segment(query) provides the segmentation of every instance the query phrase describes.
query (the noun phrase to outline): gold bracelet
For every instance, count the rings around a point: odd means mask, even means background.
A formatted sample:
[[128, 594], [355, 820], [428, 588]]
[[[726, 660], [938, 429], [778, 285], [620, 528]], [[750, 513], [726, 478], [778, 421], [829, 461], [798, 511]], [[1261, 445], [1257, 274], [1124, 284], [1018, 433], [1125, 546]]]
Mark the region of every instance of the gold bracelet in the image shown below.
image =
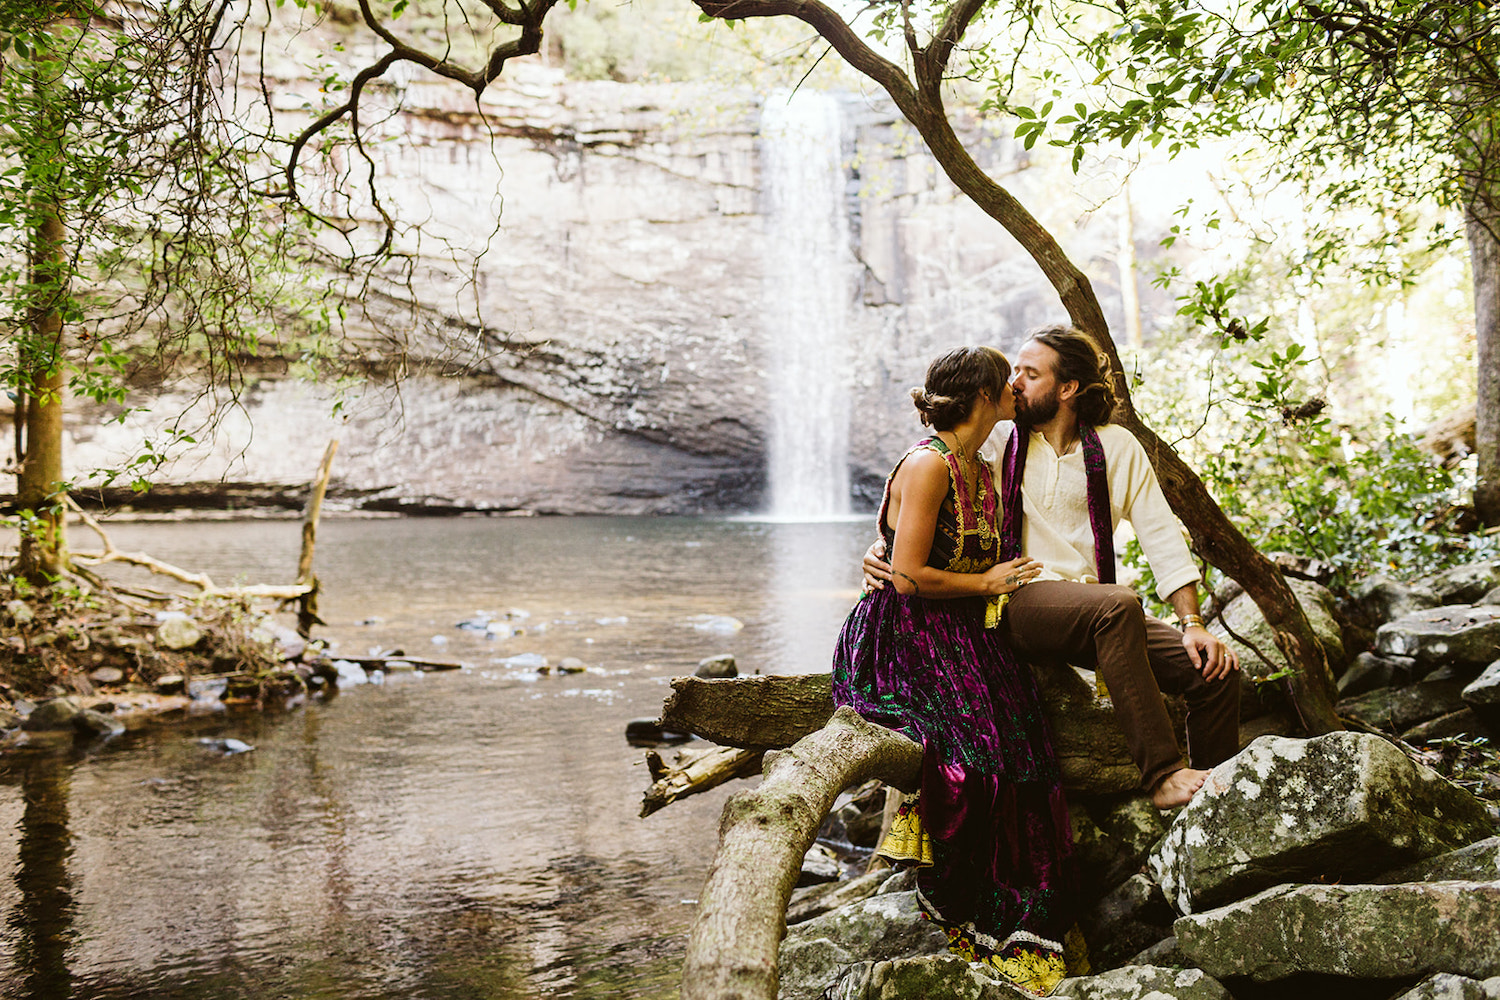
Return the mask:
[[1195, 614], [1188, 615], [1180, 616], [1178, 620], [1178, 625], [1180, 629], [1185, 630], [1191, 627], [1205, 628], [1205, 620], [1201, 615]]

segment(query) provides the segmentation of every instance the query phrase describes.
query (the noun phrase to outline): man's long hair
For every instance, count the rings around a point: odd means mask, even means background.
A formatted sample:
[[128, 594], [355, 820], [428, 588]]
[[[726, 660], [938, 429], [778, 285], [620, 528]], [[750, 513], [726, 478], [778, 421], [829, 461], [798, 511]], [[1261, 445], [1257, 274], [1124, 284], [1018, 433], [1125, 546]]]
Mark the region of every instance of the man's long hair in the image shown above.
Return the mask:
[[1032, 332], [1028, 339], [1036, 341], [1054, 350], [1058, 356], [1054, 374], [1059, 382], [1076, 381], [1080, 387], [1075, 399], [1080, 425], [1097, 426], [1109, 423], [1117, 401], [1112, 379], [1109, 360], [1090, 336], [1073, 327], [1054, 324]]

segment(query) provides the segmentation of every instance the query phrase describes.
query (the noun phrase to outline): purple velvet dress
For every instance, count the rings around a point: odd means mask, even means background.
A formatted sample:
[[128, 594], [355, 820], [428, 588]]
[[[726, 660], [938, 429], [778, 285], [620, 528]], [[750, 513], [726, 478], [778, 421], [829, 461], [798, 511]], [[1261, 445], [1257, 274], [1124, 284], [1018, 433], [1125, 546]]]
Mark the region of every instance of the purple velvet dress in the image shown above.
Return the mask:
[[[1032, 672], [1012, 654], [996, 628], [985, 628], [986, 598], [931, 599], [901, 595], [890, 585], [864, 595], [845, 621], [833, 660], [834, 702], [852, 707], [868, 720], [906, 734], [924, 747], [918, 817], [931, 845], [931, 864], [918, 872], [919, 897], [925, 913], [947, 930], [955, 950], [971, 960], [985, 961], [1020, 981], [1015, 968], [1045, 965], [1061, 978], [1063, 941], [1071, 925], [1079, 888], [1068, 815], [1057, 764]], [[927, 565], [956, 572], [980, 573], [1002, 559], [997, 494], [988, 463], [980, 463], [976, 495], [970, 498], [956, 457], [934, 436], [911, 450], [933, 449], [950, 467], [950, 491], [940, 513]], [[878, 524], [890, 552], [895, 538], [885, 524], [894, 469], [887, 481]]]

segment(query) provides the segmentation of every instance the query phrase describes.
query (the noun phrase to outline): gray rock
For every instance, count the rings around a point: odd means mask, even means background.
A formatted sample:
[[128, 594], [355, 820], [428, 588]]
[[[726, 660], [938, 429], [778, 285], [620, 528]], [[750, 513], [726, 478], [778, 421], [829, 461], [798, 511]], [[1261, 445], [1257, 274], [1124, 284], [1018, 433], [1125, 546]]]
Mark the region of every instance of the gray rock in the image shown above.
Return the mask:
[[1069, 817], [1075, 853], [1085, 885], [1093, 887], [1096, 892], [1111, 890], [1139, 871], [1144, 854], [1108, 834], [1099, 827], [1088, 810], [1078, 801], [1069, 801]]
[[1351, 602], [1358, 612], [1361, 621], [1373, 626], [1399, 618], [1411, 613], [1438, 606], [1443, 602], [1432, 588], [1419, 583], [1404, 583], [1380, 574], [1373, 574], [1356, 585], [1351, 594]]
[[1500, 606], [1447, 605], [1412, 614], [1380, 626], [1376, 636], [1376, 651], [1383, 654], [1413, 657], [1420, 669], [1429, 669], [1447, 663], [1481, 666], [1494, 660], [1496, 650], [1500, 645]]
[[[1242, 698], [1247, 703], [1254, 703], [1255, 682], [1285, 668], [1287, 662], [1278, 649], [1272, 630], [1249, 595], [1241, 594], [1226, 605], [1221, 616], [1224, 626], [1232, 633], [1246, 639], [1244, 643], [1224, 633], [1224, 629], [1216, 625], [1211, 628], [1239, 656], [1243, 689]], [[1330, 667], [1336, 674], [1341, 673], [1345, 660], [1342, 628], [1337, 618], [1336, 599], [1325, 587], [1311, 581], [1288, 576], [1287, 582], [1306, 613], [1315, 634], [1327, 652]], [[1271, 661], [1271, 666], [1262, 661], [1260, 652]]]
[[1401, 732], [1399, 736], [1402, 741], [1416, 747], [1431, 741], [1460, 736], [1478, 737], [1490, 735], [1490, 726], [1472, 709], [1465, 707], [1421, 723]]
[[120, 668], [106, 666], [98, 668], [87, 675], [92, 682], [99, 684], [120, 684], [124, 679], [124, 673]]
[[1500, 709], [1500, 660], [1496, 660], [1488, 665], [1479, 677], [1463, 688], [1461, 696], [1465, 702], [1474, 707], [1483, 710]]
[[788, 926], [801, 923], [843, 906], [868, 898], [876, 894], [892, 875], [888, 869], [869, 873], [854, 879], [810, 885], [794, 889], [790, 898], [785, 918]]
[[720, 654], [708, 657], [700, 661], [695, 671], [695, 676], [702, 678], [731, 678], [739, 676], [735, 659], [732, 654]]
[[805, 854], [798, 880], [798, 886], [807, 886], [815, 884], [837, 882], [843, 874], [842, 865], [832, 851], [820, 844], [815, 843]]
[[162, 620], [156, 630], [156, 645], [169, 650], [184, 650], [194, 646], [202, 639], [202, 632], [193, 621], [185, 616], [173, 615]]
[[90, 709], [85, 709], [73, 718], [73, 727], [80, 733], [99, 736], [108, 736], [117, 735], [124, 732], [126, 728], [120, 720], [111, 715]]
[[173, 694], [183, 692], [186, 681], [181, 674], [168, 674], [157, 678], [154, 684], [156, 692], [164, 694]]
[[82, 711], [82, 707], [75, 699], [66, 697], [51, 699], [40, 704], [32, 711], [22, 727], [29, 731], [63, 730], [72, 728], [75, 720]]
[[1417, 583], [1432, 590], [1443, 604], [1469, 604], [1477, 602], [1489, 591], [1500, 588], [1500, 560], [1478, 562], [1456, 567], [1422, 579]]
[[1139, 863], [1143, 862], [1150, 849], [1166, 833], [1166, 825], [1163, 821], [1161, 811], [1155, 808], [1144, 794], [1138, 794], [1119, 801], [1096, 813], [1099, 827], [1104, 833], [1118, 841], [1129, 850]]
[[839, 977], [840, 972], [855, 960], [848, 951], [826, 938], [798, 938], [793, 940], [790, 935], [783, 941], [778, 956], [779, 1000], [810, 1000], [823, 996], [826, 989]]
[[1377, 689], [1392, 686], [1404, 686], [1416, 680], [1415, 662], [1412, 658], [1384, 656], [1367, 651], [1360, 654], [1338, 679], [1337, 686], [1340, 696], [1348, 698], [1368, 693]]
[[1500, 1000], [1500, 977], [1480, 981], [1447, 973], [1439, 973], [1424, 981], [1394, 1000]]
[[6, 707], [0, 707], [0, 731], [9, 730], [19, 728], [24, 720], [22, 716]]
[[1381, 688], [1355, 698], [1346, 698], [1338, 701], [1337, 710], [1340, 715], [1352, 717], [1383, 731], [1398, 733], [1418, 724], [1465, 708], [1462, 694], [1464, 683], [1457, 680], [1424, 681], [1402, 688]]
[[1497, 587], [1484, 595], [1473, 603], [1483, 605], [1500, 605], [1500, 587]]
[[1282, 885], [1224, 907], [1179, 918], [1174, 925], [1180, 948], [1195, 964], [1216, 977], [1246, 976], [1261, 983], [1306, 972], [1360, 979], [1387, 979], [1447, 972], [1478, 978], [1500, 975], [1500, 882], [1450, 882], [1390, 885]]
[[[1131, 757], [1110, 701], [1098, 696], [1093, 672], [1061, 664], [1033, 664], [1043, 710], [1051, 726], [1055, 751], [1062, 771], [1063, 783], [1068, 790], [1088, 794], [1106, 794], [1138, 790], [1141, 776]], [[1180, 731], [1180, 708], [1175, 702], [1167, 702]]]
[[1121, 965], [1130, 957], [1172, 935], [1172, 925], [1175, 915], [1158, 885], [1143, 874], [1136, 874], [1098, 901], [1080, 920], [1080, 927], [1088, 944], [1090, 957], [1096, 968], [1106, 969]]
[[1079, 1000], [1232, 1000], [1231, 995], [1223, 985], [1199, 968], [1175, 969], [1150, 966], [1129, 966], [1093, 976], [1065, 979], [1051, 995]]
[[1484, 882], [1500, 881], [1500, 836], [1488, 838], [1455, 850], [1394, 869], [1371, 880], [1383, 884], [1409, 882], [1460, 880]]
[[886, 873], [888, 877], [881, 884], [877, 894], [882, 895], [903, 892], [915, 891], [917, 885], [918, 869], [914, 867], [908, 867], [892, 873], [888, 871]]
[[781, 947], [780, 960], [782, 998], [816, 997], [833, 981], [836, 968], [857, 962], [886, 960], [946, 952], [948, 938], [938, 926], [922, 917], [914, 891], [873, 896], [790, 927]]
[[1146, 966], [1156, 966], [1174, 968], [1189, 967], [1191, 964], [1181, 952], [1174, 934], [1141, 951], [1130, 959], [1127, 965]]
[[7, 614], [13, 624], [18, 625], [30, 624], [35, 618], [35, 614], [27, 602], [16, 599], [6, 603], [5, 608]]
[[1371, 734], [1339, 732], [1308, 740], [1264, 736], [1211, 772], [1202, 790], [1181, 811], [1147, 862], [1154, 876], [1179, 912], [1191, 913], [1221, 905], [1284, 882], [1328, 880], [1356, 881], [1396, 866], [1449, 851], [1494, 834], [1484, 803], [1425, 767], [1418, 766], [1387, 741]]
[[824, 996], [828, 1000], [1009, 1000], [1032, 997], [1029, 993], [990, 977], [979, 967], [972, 966], [957, 955], [947, 953], [886, 961], [857, 963], [842, 971]]

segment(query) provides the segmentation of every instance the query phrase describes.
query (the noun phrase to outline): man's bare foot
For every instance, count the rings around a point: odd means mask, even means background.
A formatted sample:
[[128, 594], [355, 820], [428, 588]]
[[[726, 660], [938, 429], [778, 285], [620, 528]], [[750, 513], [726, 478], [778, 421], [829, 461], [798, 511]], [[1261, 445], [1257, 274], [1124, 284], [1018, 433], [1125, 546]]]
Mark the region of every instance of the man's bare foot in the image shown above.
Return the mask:
[[1182, 768], [1171, 773], [1160, 782], [1151, 794], [1152, 805], [1159, 809], [1167, 809], [1185, 805], [1202, 786], [1209, 775], [1209, 771], [1190, 768]]

